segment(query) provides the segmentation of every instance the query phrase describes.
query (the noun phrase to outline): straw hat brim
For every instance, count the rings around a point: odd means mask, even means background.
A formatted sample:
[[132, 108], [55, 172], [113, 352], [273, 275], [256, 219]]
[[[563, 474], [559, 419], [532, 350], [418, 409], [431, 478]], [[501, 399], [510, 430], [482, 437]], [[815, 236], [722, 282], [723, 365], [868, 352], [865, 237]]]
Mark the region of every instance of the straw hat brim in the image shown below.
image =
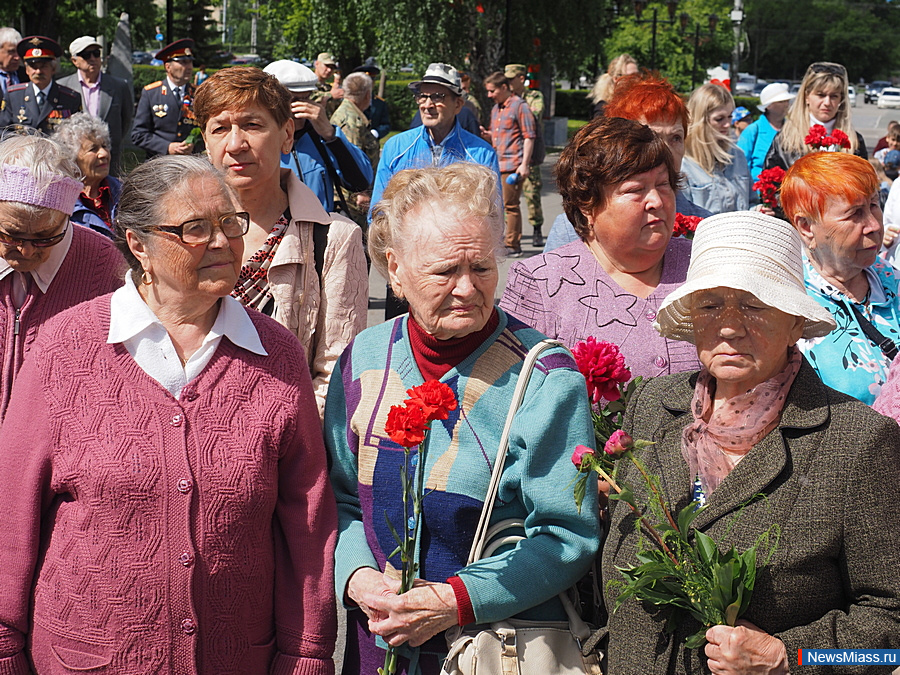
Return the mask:
[[730, 288], [751, 293], [766, 305], [780, 310], [792, 316], [801, 316], [805, 319], [802, 338], [821, 337], [836, 328], [836, 322], [829, 311], [799, 289], [758, 276], [745, 274], [738, 268], [721, 270], [687, 282], [667, 296], [658, 312], [654, 327], [663, 337], [694, 343], [694, 330], [691, 314], [691, 301], [693, 293], [720, 287]]

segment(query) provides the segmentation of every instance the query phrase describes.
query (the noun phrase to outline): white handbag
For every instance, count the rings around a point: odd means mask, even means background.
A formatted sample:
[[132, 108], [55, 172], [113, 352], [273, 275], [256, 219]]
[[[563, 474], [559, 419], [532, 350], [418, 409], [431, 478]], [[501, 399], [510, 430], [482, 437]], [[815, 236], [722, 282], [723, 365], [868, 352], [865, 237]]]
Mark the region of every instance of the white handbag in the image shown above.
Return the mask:
[[[510, 619], [490, 624], [451, 628], [445, 633], [450, 651], [442, 667], [442, 675], [602, 675], [599, 654], [592, 649], [581, 649], [594, 630], [581, 619], [566, 591], [558, 596], [568, 617], [568, 621], [533, 621]], [[536, 361], [545, 349], [564, 345], [557, 341], [547, 339], [535, 345], [526, 356], [507, 417], [489, 487], [468, 559], [467, 565], [489, 556], [498, 548], [524, 538], [519, 534], [495, 538], [504, 530], [525, 528], [522, 520], [505, 520], [488, 527], [497, 493], [508, 447], [509, 434], [513, 419], [522, 401]]]

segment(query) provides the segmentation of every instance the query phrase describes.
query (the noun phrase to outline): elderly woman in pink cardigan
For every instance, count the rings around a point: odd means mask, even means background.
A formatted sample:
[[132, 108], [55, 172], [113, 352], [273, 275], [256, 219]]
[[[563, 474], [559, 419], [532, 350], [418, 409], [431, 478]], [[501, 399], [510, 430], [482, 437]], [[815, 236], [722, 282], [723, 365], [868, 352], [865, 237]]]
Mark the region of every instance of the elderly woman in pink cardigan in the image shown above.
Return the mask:
[[336, 507], [328, 482], [318, 414], [306, 358], [295, 336], [275, 322], [229, 297], [240, 267], [247, 213], [236, 212], [221, 177], [209, 163], [197, 157], [163, 156], [140, 166], [124, 182], [117, 218], [120, 245], [131, 267], [123, 288], [64, 312], [47, 324], [19, 376], [0, 435], [0, 667], [1, 673], [158, 673], [331, 675], [336, 626], [332, 564], [336, 533]]
[[86, 228], [73, 224], [70, 218], [83, 185], [75, 177], [79, 169], [65, 150], [48, 138], [36, 135], [15, 135], [0, 143], [0, 421], [2, 421], [17, 374], [44, 324], [56, 314], [79, 303], [110, 292], [121, 286], [125, 266], [124, 261], [112, 242]]

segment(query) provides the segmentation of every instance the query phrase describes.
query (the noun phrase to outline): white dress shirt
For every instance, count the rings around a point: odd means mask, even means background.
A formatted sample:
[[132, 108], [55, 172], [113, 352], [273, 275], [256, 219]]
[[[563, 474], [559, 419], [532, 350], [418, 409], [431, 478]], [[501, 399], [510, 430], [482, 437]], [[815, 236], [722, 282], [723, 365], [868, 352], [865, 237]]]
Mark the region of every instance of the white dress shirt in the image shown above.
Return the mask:
[[140, 295], [129, 271], [125, 276], [125, 285], [112, 293], [110, 309], [110, 325], [107, 344], [122, 343], [139, 366], [178, 400], [185, 385], [200, 374], [212, 358], [221, 339], [225, 335], [235, 345], [258, 355], [267, 356], [256, 329], [246, 310], [236, 299], [226, 296], [221, 299], [218, 314], [212, 328], [203, 341], [199, 349], [183, 365], [165, 328]]

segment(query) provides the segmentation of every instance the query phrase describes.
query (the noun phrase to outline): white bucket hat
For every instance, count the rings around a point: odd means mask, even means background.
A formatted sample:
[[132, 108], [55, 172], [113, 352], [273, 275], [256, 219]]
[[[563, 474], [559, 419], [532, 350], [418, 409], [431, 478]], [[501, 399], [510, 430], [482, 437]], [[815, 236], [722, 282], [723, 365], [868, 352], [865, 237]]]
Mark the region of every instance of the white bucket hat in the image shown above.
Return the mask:
[[694, 332], [691, 314], [691, 297], [694, 292], [722, 287], [749, 292], [767, 305], [793, 316], [803, 316], [805, 321], [802, 337], [809, 338], [823, 336], [835, 328], [836, 324], [830, 312], [805, 293], [800, 236], [789, 222], [754, 211], [743, 211], [714, 215], [700, 222], [695, 233], [686, 281], [682, 286], [667, 296], [658, 312], [654, 327], [665, 338], [694, 342]]
[[761, 112], [765, 112], [767, 106], [773, 103], [781, 101], [790, 101], [794, 99], [796, 95], [790, 93], [788, 84], [780, 82], [775, 82], [764, 87], [760, 93], [760, 104], [756, 106]]

